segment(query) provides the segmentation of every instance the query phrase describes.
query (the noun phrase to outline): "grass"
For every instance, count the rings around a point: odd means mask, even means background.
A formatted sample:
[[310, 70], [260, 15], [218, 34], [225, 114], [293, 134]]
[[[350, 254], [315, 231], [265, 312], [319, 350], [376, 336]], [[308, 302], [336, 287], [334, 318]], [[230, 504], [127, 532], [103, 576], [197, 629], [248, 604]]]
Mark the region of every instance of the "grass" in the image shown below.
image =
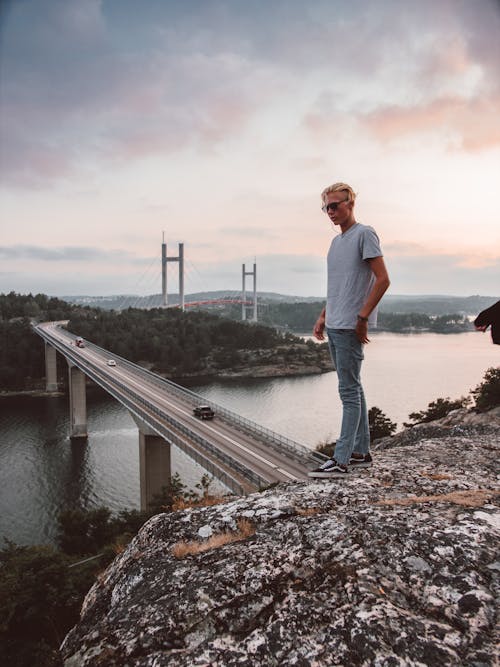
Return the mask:
[[451, 503], [467, 507], [480, 507], [495, 496], [500, 495], [499, 491], [491, 489], [474, 489], [472, 490], [451, 492], [446, 494], [442, 494], [426, 496], [414, 496], [403, 498], [398, 498], [379, 501], [377, 504], [382, 505], [395, 505], [408, 506], [414, 504], [430, 502], [442, 502]]
[[203, 507], [226, 503], [231, 499], [225, 496], [204, 495], [200, 498], [191, 499], [180, 497], [176, 497], [172, 505], [172, 511], [183, 510], [189, 508]]
[[215, 549], [230, 543], [241, 541], [255, 534], [255, 527], [253, 523], [245, 519], [240, 519], [237, 523], [238, 529], [235, 531], [227, 531], [211, 536], [209, 539], [202, 542], [198, 541], [182, 541], [175, 544], [172, 548], [172, 553], [175, 558], [182, 559], [190, 555], [193, 555]]

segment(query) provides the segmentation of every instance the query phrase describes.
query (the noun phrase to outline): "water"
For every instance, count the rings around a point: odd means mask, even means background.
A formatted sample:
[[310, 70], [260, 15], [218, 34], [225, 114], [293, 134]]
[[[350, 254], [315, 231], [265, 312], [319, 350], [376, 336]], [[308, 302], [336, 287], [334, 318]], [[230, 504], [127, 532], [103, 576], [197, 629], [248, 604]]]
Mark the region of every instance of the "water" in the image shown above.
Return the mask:
[[[105, 394], [95, 390], [89, 393], [87, 401], [89, 438], [87, 442], [70, 442], [69, 437], [68, 398], [11, 398], [0, 401], [0, 538], [6, 537], [20, 544], [53, 543], [56, 536], [56, 517], [59, 512], [70, 507], [89, 509], [105, 505], [115, 512], [139, 507], [139, 466], [137, 429], [126, 409]], [[406, 335], [385, 333], [372, 335], [372, 343], [366, 347], [363, 379], [369, 407], [375, 405], [400, 426], [411, 412], [425, 409], [429, 402], [439, 397], [460, 398], [480, 383], [487, 368], [499, 365], [500, 349], [492, 344], [488, 335], [472, 332], [447, 336], [435, 334]], [[341, 408], [337, 393], [335, 372], [322, 375], [293, 378], [219, 381], [206, 384], [192, 384], [190, 388], [226, 407], [313, 448], [320, 442], [335, 440], [340, 424]], [[199, 482], [204, 470], [173, 446], [172, 451], [172, 468], [191, 489]]]

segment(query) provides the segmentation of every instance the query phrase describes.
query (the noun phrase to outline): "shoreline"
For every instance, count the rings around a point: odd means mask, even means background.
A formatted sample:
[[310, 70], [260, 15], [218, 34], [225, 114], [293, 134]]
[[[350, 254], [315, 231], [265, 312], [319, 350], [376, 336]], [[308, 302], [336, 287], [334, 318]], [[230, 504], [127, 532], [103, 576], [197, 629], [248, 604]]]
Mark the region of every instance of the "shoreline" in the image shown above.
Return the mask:
[[[274, 366], [262, 366], [258, 368], [247, 368], [239, 370], [226, 370], [209, 374], [198, 374], [170, 377], [157, 373], [156, 374], [166, 380], [173, 382], [182, 386], [182, 381], [187, 381], [190, 383], [202, 383], [220, 380], [243, 379], [275, 379], [293, 377], [299, 377], [313, 375], [319, 375], [333, 371], [333, 368], [326, 369], [316, 366], [278, 368]], [[44, 389], [32, 389], [0, 390], [0, 400], [10, 398], [42, 398], [63, 397], [67, 395], [67, 388], [52, 391], [48, 391]], [[87, 390], [93, 386], [101, 388], [93, 382], [87, 386]]]
[[36, 389], [32, 390], [0, 390], [0, 400], [4, 398], [25, 397], [39, 398], [52, 397], [62, 397], [66, 395], [66, 392], [61, 390], [49, 391], [44, 390], [40, 389]]

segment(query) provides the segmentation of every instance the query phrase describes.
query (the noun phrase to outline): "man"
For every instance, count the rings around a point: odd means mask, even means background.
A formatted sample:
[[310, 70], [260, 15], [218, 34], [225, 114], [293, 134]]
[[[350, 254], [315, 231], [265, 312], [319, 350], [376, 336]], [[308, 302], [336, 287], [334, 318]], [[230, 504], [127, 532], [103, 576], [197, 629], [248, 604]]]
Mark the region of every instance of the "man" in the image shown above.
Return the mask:
[[367, 407], [360, 378], [361, 365], [363, 358], [363, 345], [369, 342], [368, 327], [376, 324], [377, 306], [390, 283], [378, 238], [373, 228], [358, 223], [355, 218], [354, 209], [356, 195], [351, 187], [344, 183], [337, 183], [328, 187], [322, 192], [323, 210], [329, 217], [334, 227], [339, 227], [341, 233], [332, 240], [327, 259], [328, 279], [326, 308], [322, 311], [315, 324], [313, 334], [319, 340], [324, 340], [326, 332], [333, 362], [337, 371], [339, 392], [343, 408], [341, 433], [336, 443], [334, 457], [309, 473], [310, 477], [319, 478], [342, 477], [348, 476], [349, 465], [356, 467], [370, 467], [372, 459], [369, 450], [370, 442]]
[[498, 301], [488, 308], [480, 312], [474, 321], [474, 324], [477, 330], [485, 332], [490, 325], [491, 327], [491, 332], [492, 342], [495, 344], [500, 344], [500, 301]]

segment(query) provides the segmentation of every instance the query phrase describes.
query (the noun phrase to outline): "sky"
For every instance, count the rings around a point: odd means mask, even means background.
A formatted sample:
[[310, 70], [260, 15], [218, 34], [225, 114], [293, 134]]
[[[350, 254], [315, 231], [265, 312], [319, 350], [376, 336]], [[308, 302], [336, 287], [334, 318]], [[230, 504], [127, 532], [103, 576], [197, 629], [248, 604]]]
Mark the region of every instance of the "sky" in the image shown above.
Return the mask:
[[[321, 298], [326, 292], [326, 253], [335, 231], [321, 209], [320, 191], [336, 181], [348, 182], [357, 193], [356, 220], [374, 227], [380, 238], [394, 294], [500, 295], [500, 0], [264, 0], [2, 0], [0, 18], [0, 292], [70, 295], [148, 294], [161, 292], [161, 245], [163, 232], [169, 256], [178, 256], [178, 243], [184, 243], [186, 292], [241, 289], [243, 262], [247, 271], [257, 262], [257, 290]], [[168, 292], [178, 291], [177, 264], [170, 262]]]

